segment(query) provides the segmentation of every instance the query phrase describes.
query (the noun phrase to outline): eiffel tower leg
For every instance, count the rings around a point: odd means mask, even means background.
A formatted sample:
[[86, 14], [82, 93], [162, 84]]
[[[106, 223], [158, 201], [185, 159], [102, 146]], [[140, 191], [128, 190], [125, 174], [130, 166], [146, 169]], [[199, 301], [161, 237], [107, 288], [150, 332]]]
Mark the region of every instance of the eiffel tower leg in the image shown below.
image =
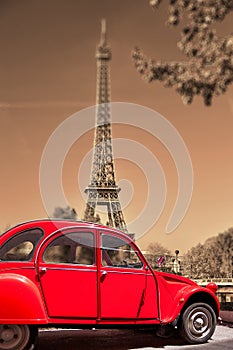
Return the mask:
[[119, 229], [125, 232], [127, 232], [127, 229], [126, 224], [123, 218], [122, 210], [121, 209], [120, 202], [111, 202], [111, 211], [113, 216], [114, 222], [114, 226]]
[[112, 204], [108, 203], [108, 224], [110, 227], [114, 227], [113, 218], [111, 207], [111, 205]]
[[92, 202], [88, 201], [86, 205], [86, 207], [84, 215], [84, 221], [91, 222], [95, 222], [95, 214], [96, 202]]

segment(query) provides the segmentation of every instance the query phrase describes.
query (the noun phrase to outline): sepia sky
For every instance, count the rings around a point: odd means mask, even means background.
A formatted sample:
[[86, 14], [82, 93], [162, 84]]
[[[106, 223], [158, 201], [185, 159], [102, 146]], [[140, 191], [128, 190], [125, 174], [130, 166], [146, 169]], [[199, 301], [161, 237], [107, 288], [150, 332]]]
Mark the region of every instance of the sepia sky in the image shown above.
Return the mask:
[[[119, 125], [113, 128], [113, 138], [128, 138], [146, 147], [159, 161], [166, 177], [167, 185], [167, 196], [163, 212], [151, 229], [137, 241], [144, 250], [150, 242], [159, 242], [173, 251], [177, 249], [183, 252], [200, 242], [202, 243], [208, 238], [226, 230], [233, 225], [233, 87], [231, 86], [225, 95], [215, 98], [212, 107], [205, 107], [201, 98], [197, 96], [191, 106], [184, 106], [179, 95], [172, 89], [164, 88], [159, 82], [148, 84], [142, 80], [132, 63], [131, 50], [138, 45], [148, 56], [161, 60], [183, 60], [184, 58], [175, 46], [180, 34], [180, 27], [174, 30], [165, 26], [167, 5], [166, 0], [158, 12], [153, 11], [149, 5], [149, 1], [135, 0], [1, 0], [0, 5], [0, 160], [1, 164], [0, 229], [25, 221], [47, 216], [40, 194], [39, 175], [41, 157], [45, 146], [50, 136], [59, 125], [73, 114], [95, 104], [96, 84], [96, 68], [95, 51], [100, 35], [100, 20], [106, 17], [108, 38], [113, 54], [111, 65], [111, 97], [113, 102], [134, 103], [157, 111], [170, 122], [183, 138], [191, 157], [194, 175], [194, 185], [191, 203], [183, 220], [174, 232], [166, 235], [165, 228], [175, 204], [178, 187], [178, 175], [172, 158], [160, 141], [144, 130], [131, 126], [126, 127]], [[81, 162], [93, 145], [93, 132], [89, 131], [73, 144], [66, 158], [62, 172], [64, 190], [70, 205], [75, 208], [79, 216], [82, 217], [85, 205], [78, 183], [77, 176]], [[125, 179], [131, 184], [132, 199], [124, 209], [124, 215], [127, 222], [131, 221], [142, 212], [147, 196], [148, 186], [146, 176], [137, 164], [125, 159], [117, 159], [115, 163], [117, 181]], [[223, 35], [231, 33], [233, 17], [231, 13], [224, 22], [217, 25], [218, 34]], [[86, 174], [86, 186], [89, 182], [89, 174]], [[127, 193], [121, 193], [123, 199], [127, 197]], [[142, 215], [140, 221], [147, 220]], [[140, 232], [140, 225], [136, 228]]]

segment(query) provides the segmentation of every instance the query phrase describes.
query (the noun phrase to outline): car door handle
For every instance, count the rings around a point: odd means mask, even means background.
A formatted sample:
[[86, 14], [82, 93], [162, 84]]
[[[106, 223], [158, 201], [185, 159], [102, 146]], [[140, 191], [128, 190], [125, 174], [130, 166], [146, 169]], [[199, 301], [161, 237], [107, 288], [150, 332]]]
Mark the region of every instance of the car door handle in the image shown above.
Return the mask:
[[47, 270], [47, 268], [45, 267], [43, 267], [39, 269], [39, 273], [41, 276], [45, 274]]
[[102, 271], [101, 273], [100, 282], [103, 282], [107, 275], [107, 271]]

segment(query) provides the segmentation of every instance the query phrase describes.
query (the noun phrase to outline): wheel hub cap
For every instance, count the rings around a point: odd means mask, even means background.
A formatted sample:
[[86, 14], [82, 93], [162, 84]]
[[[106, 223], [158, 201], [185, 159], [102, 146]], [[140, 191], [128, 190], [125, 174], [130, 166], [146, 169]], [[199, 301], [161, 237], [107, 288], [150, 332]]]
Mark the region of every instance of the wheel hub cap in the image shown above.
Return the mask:
[[204, 335], [204, 333], [208, 331], [209, 325], [210, 320], [209, 320], [207, 315], [204, 313], [199, 311], [195, 311], [191, 316], [190, 321], [190, 330], [193, 335], [199, 337], [203, 335]]
[[0, 325], [0, 350], [23, 350], [28, 343], [30, 336], [30, 332], [28, 326], [24, 325]]
[[201, 329], [203, 327], [204, 323], [203, 319], [201, 318], [197, 318], [194, 322], [196, 330], [197, 329]]
[[1, 340], [5, 342], [12, 340], [14, 337], [14, 333], [12, 329], [8, 328], [6, 329], [4, 329], [1, 335]]

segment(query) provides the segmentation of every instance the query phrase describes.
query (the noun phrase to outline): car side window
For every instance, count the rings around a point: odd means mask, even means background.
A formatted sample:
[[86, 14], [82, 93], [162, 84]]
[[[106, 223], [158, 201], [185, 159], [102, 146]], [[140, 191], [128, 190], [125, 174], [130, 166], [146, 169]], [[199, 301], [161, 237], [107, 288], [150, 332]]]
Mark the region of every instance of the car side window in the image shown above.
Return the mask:
[[36, 247], [43, 235], [43, 231], [39, 228], [35, 228], [21, 232], [12, 237], [6, 241], [0, 249], [0, 261], [29, 261], [32, 257]]
[[102, 266], [112, 266], [120, 268], [142, 268], [143, 264], [139, 257], [137, 253], [130, 244], [126, 241], [122, 239], [112, 235], [102, 234], [102, 244], [101, 248], [102, 254]]
[[46, 248], [43, 255], [43, 261], [47, 263], [66, 264], [94, 265], [95, 261], [95, 252], [94, 237], [93, 233], [87, 232], [72, 232], [70, 233], [64, 233], [59, 236], [52, 241]]

